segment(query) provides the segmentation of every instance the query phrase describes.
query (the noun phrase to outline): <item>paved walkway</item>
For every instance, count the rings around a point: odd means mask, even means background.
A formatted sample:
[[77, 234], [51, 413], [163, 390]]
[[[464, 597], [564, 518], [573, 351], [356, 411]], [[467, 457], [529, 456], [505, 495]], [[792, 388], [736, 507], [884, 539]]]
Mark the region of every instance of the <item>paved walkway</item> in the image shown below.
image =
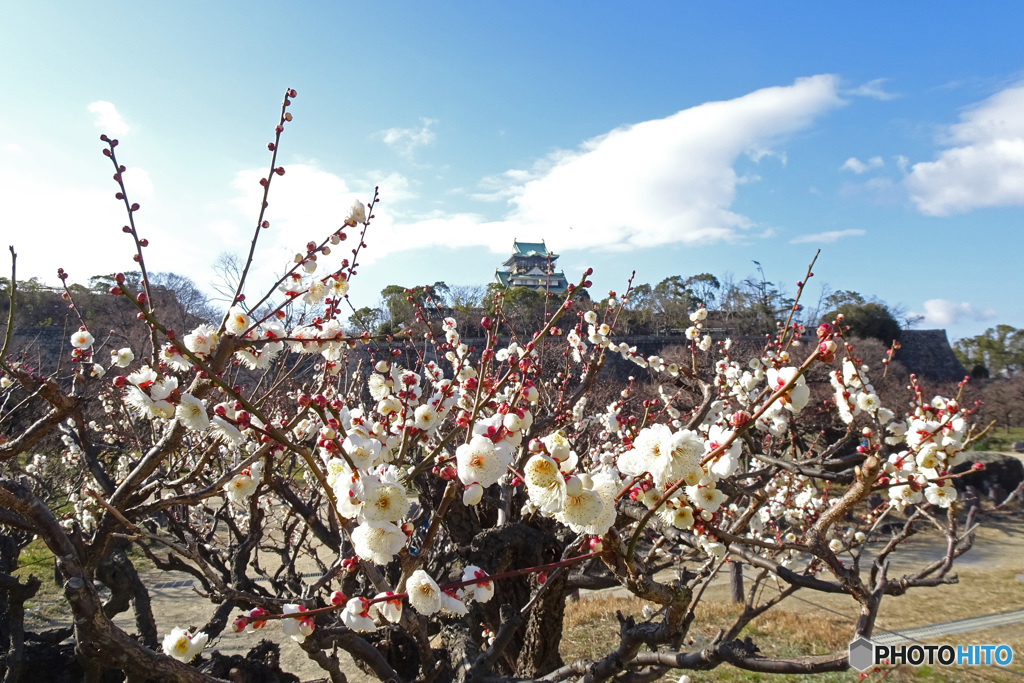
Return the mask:
[[954, 634], [958, 634], [1024, 622], [1024, 610], [1017, 610], [1007, 612], [927, 625], [895, 631], [891, 630], [880, 629], [872, 635], [871, 641], [878, 645], [893, 645], [908, 642], [917, 642], [928, 639]]

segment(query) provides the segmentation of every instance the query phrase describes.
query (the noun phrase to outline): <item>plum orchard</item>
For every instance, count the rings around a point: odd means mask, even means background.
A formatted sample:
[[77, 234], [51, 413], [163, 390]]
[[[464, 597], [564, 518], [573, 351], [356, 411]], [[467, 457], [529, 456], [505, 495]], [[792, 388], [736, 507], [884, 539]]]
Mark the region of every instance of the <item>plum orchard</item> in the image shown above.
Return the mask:
[[[820, 672], [846, 669], [846, 651], [816, 656], [771, 656], [740, 636], [750, 621], [798, 590], [845, 594], [860, 610], [850, 638], [871, 635], [881, 600], [920, 587], [956, 582], [951, 562], [970, 546], [971, 534], [962, 531], [950, 472], [969, 439], [967, 413], [954, 398], [926, 397], [914, 383], [903, 405], [882, 405], [870, 371], [844, 342], [842, 324], [820, 326], [809, 342], [792, 318], [752, 357], [739, 357], [729, 340], [713, 341], [703, 328], [704, 308], [692, 313], [685, 359], [673, 363], [613, 341], [615, 324], [630, 294], [579, 304], [589, 271], [551, 309], [537, 331], [510, 330], [499, 305], [481, 349], [466, 347], [451, 320], [417, 302], [423, 337], [401, 341], [345, 331], [346, 299], [378, 200], [355, 204], [340, 229], [304, 246], [279, 282], [260, 298], [246, 292], [274, 178], [286, 172], [275, 160], [295, 92], [286, 93], [253, 238], [230, 310], [220, 323], [180, 332], [165, 328], [148, 290], [145, 249], [116, 155], [117, 142], [103, 136], [142, 274], [140, 291], [131, 291], [120, 275], [109, 294], [130, 302], [150, 341], [141, 348], [123, 348], [84, 325], [71, 336], [70, 370], [45, 377], [7, 353], [10, 324], [0, 365], [8, 403], [39, 417], [0, 445], [0, 523], [9, 537], [41, 539], [52, 552], [74, 620], [76, 654], [91, 681], [104, 669], [121, 669], [132, 680], [216, 681], [219, 643], [281, 628], [334, 681], [343, 681], [338, 649], [382, 680], [606, 679], [628, 671], [647, 681], [672, 669], [703, 670], [726, 664], [762, 672]], [[615, 586], [660, 606], [643, 620], [620, 618], [618, 645], [594, 661], [562, 662], [558, 651], [565, 600], [572, 591]], [[125, 554], [133, 544], [160, 569], [188, 573], [217, 608], [209, 623], [158, 633], [145, 588]], [[728, 630], [708, 634], [695, 619], [695, 607], [729, 562], [752, 575], [745, 607]], [[948, 556], [909, 575], [888, 576], [889, 561], [918, 520], [933, 522], [948, 534]], [[3, 574], [9, 617], [7, 669], [17, 672], [25, 649], [20, 607], [32, 587]], [[632, 362], [652, 386], [630, 378], [609, 391], [605, 362], [615, 353]], [[829, 399], [814, 398], [804, 376], [812, 368], [830, 373]], [[112, 625], [112, 616], [135, 610], [138, 636]], [[829, 430], [806, 418], [824, 405], [831, 415]]]

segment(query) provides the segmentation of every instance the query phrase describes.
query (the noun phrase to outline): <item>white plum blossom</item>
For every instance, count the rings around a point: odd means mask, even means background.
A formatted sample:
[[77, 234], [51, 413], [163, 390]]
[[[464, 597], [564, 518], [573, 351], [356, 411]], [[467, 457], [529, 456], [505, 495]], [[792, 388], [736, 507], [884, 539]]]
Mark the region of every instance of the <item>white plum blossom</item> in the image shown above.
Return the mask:
[[[308, 285], [307, 291], [302, 298], [303, 302], [308, 305], [313, 306], [322, 303], [326, 292], [326, 287], [323, 282], [313, 279]], [[315, 269], [315, 261], [306, 262], [313, 264]]]
[[363, 437], [352, 432], [344, 441], [342, 445], [343, 449], [358, 470], [368, 470], [379, 463], [382, 449], [380, 442], [375, 439]]
[[[494, 596], [494, 585], [492, 581], [482, 581], [466, 586], [464, 589], [466, 595], [481, 603], [487, 602]], [[488, 575], [482, 568], [472, 565], [465, 567], [461, 581], [477, 580], [486, 578]]]
[[210, 421], [203, 401], [195, 397], [188, 393], [182, 393], [180, 402], [175, 409], [175, 417], [187, 428], [193, 431], [204, 431], [209, 427]]
[[162, 644], [163, 653], [185, 663], [191, 662], [204, 648], [208, 640], [208, 635], [201, 631], [193, 635], [185, 629], [175, 627], [164, 638]]
[[383, 483], [375, 486], [364, 484], [366, 490], [359, 516], [361, 521], [374, 522], [398, 522], [410, 511], [411, 503], [405, 490], [401, 485], [393, 483]]
[[366, 223], [366, 207], [361, 201], [356, 200], [351, 207], [348, 220], [353, 228], [357, 224]]
[[462, 590], [452, 591], [441, 591], [440, 595], [441, 609], [456, 616], [463, 616], [468, 614], [468, 609], [463, 600], [464, 595]]
[[425, 615], [433, 614], [441, 609], [441, 591], [436, 582], [420, 568], [412, 573], [406, 584], [406, 588], [410, 605], [419, 613]]
[[81, 329], [71, 335], [70, 342], [73, 347], [77, 349], [84, 350], [90, 348], [94, 343], [94, 337], [86, 329]]
[[595, 536], [602, 536], [607, 533], [616, 520], [615, 498], [621, 485], [620, 479], [607, 470], [603, 470], [590, 477], [590, 489], [598, 496], [603, 507], [593, 520], [577, 529], [578, 532]]
[[552, 458], [543, 454], [536, 454], [530, 458], [523, 470], [528, 495], [531, 502], [546, 514], [552, 514], [561, 510], [564, 503], [566, 492], [565, 481], [560, 471], [558, 463]]
[[352, 541], [355, 552], [360, 558], [382, 566], [388, 564], [406, 544], [406, 535], [399, 526], [392, 522], [386, 521], [379, 522], [365, 522], [354, 529], [352, 533]]
[[395, 597], [394, 592], [389, 592], [379, 593], [375, 596], [375, 600], [380, 600], [370, 605], [370, 610], [374, 612], [384, 619], [392, 623], [397, 623], [401, 620], [402, 612], [402, 601], [401, 597]]
[[871, 415], [875, 415], [881, 406], [879, 398], [875, 393], [859, 392], [856, 397], [857, 406], [863, 411]]
[[920, 484], [915, 481], [913, 487], [910, 483], [899, 485], [889, 487], [890, 504], [899, 511], [903, 511], [908, 504], [918, 504], [923, 500], [923, 495]]
[[329, 297], [340, 298], [346, 296], [349, 290], [349, 282], [344, 276], [339, 274], [337, 277], [328, 278], [325, 284]]
[[229, 310], [225, 326], [225, 333], [233, 335], [241, 335], [251, 326], [251, 320], [247, 313], [240, 306], [232, 306]]
[[466, 486], [463, 493], [463, 504], [467, 506], [475, 506], [481, 502], [484, 490], [482, 485], [475, 482]]
[[456, 450], [457, 469], [459, 478], [466, 485], [478, 483], [485, 488], [497, 482], [505, 472], [510, 460], [506, 460], [497, 450], [494, 443], [487, 437], [480, 435], [476, 435], [466, 444], [460, 445]]
[[[738, 461], [741, 450], [741, 443], [737, 438], [717, 458], [710, 466], [709, 470], [716, 478], [725, 478], [734, 474], [738, 467]], [[707, 454], [712, 452], [733, 436], [731, 431], [718, 424], [714, 424], [709, 429], [708, 435]]]
[[238, 446], [246, 439], [237, 427], [228, 422], [219, 415], [215, 415], [210, 420], [210, 427], [215, 437], [220, 441], [228, 445]]
[[133, 386], [127, 388], [124, 395], [124, 402], [142, 419], [149, 419], [154, 416], [153, 408], [154, 404], [153, 400], [143, 391], [137, 387]]
[[713, 514], [718, 510], [726, 498], [725, 494], [716, 488], [713, 482], [705, 484], [699, 484], [686, 487], [686, 495], [695, 507]]
[[434, 405], [427, 403], [417, 407], [414, 413], [414, 426], [423, 431], [432, 431], [440, 422], [440, 416]]
[[186, 348], [194, 354], [206, 356], [210, 355], [217, 344], [219, 338], [216, 329], [212, 325], [206, 324], [201, 324], [190, 333], [184, 337], [184, 341]]
[[944, 508], [948, 508], [957, 497], [957, 491], [950, 480], [946, 480], [939, 484], [930, 484], [924, 491], [924, 496], [929, 503], [938, 507]]
[[349, 600], [341, 614], [342, 620], [346, 627], [354, 631], [361, 632], [371, 632], [376, 630], [376, 626], [373, 620], [369, 616], [369, 602], [366, 598], [360, 597], [356, 597]]
[[[314, 623], [312, 617], [292, 617], [281, 620], [283, 634], [290, 636], [294, 640], [300, 643], [304, 642], [305, 638], [312, 634], [314, 627]], [[306, 607], [296, 604], [284, 604], [282, 610], [283, 614], [300, 614], [306, 611]]]
[[657, 424], [640, 431], [633, 443], [633, 448], [622, 455], [619, 459], [618, 468], [624, 474], [634, 476], [650, 473], [656, 486], [662, 486], [694, 473], [699, 473], [699, 456], [704, 450], [704, 444], [695, 432], [684, 429], [674, 435], [667, 425]]
[[777, 370], [771, 367], [766, 373], [769, 387], [773, 392], [781, 390], [785, 385], [797, 377], [792, 387], [779, 400], [782, 405], [792, 413], [797, 414], [807, 405], [810, 397], [810, 390], [803, 375], [797, 376], [799, 370], [794, 367], [785, 367]]
[[111, 364], [123, 368], [128, 366], [135, 358], [133, 351], [128, 346], [115, 351], [111, 351]]
[[224, 485], [224, 490], [232, 502], [238, 505], [243, 506], [247, 505], [249, 499], [256, 490], [259, 480], [262, 475], [262, 463], [258, 461], [244, 470], [243, 470]]
[[602, 535], [614, 521], [614, 505], [615, 485], [602, 478], [585, 475], [581, 477], [573, 476], [566, 481], [566, 493], [562, 509], [553, 515], [554, 518], [570, 527], [575, 532], [596, 535]]
[[172, 369], [179, 371], [189, 370], [192, 366], [192, 362], [186, 357], [172, 344], [168, 343], [161, 348], [159, 356], [161, 361]]

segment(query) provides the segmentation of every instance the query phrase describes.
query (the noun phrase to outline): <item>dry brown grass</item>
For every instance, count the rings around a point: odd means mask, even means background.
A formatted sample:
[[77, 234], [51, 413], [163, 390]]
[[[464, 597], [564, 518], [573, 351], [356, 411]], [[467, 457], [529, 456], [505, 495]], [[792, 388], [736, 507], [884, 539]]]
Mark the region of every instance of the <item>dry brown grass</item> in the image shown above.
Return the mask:
[[[884, 598], [876, 630], [893, 630], [996, 613], [1024, 608], [1024, 584], [1015, 577], [1024, 567], [1001, 566], [989, 569], [967, 568], [959, 571], [960, 584], [911, 590], [905, 596]], [[858, 610], [851, 597], [801, 591], [749, 624], [740, 637], [751, 636], [764, 655], [787, 656], [827, 653], [846, 649]], [[941, 681], [993, 681], [999, 683], [1019, 683], [1024, 680], [1024, 623], [1006, 627], [940, 637], [926, 642], [957, 644], [1004, 643], [1012, 648], [1017, 659], [1009, 669], [998, 667], [903, 667], [871, 674], [866, 680], [899, 683], [937, 683]], [[565, 660], [596, 659], [607, 655], [618, 643], [617, 611], [640, 620], [645, 601], [631, 597], [594, 597], [567, 605], [562, 655]], [[721, 629], [728, 629], [742, 608], [728, 603], [728, 586], [716, 585], [707, 592], [705, 601], [698, 606], [691, 636], [713, 637]], [[689, 672], [694, 681], [801, 681], [832, 682], [861, 680], [855, 672], [817, 676], [766, 676], [722, 665], [711, 672]], [[669, 672], [662, 681], [677, 681], [680, 672]], [[765, 595], [770, 596], [773, 589], [767, 588]]]

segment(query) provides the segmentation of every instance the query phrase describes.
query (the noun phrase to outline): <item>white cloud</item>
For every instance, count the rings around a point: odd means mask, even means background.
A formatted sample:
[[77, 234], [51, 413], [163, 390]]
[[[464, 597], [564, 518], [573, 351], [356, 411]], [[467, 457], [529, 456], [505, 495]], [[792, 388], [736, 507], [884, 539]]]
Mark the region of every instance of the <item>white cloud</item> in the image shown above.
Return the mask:
[[861, 174], [873, 168], [880, 168], [884, 166], [884, 161], [880, 156], [874, 156], [866, 162], [861, 161], [855, 157], [851, 157], [845, 161], [839, 170], [849, 170], [856, 174]]
[[[388, 236], [359, 258], [366, 264], [391, 252], [445, 244], [453, 247], [484, 246], [498, 253], [507, 251], [513, 239], [545, 239], [561, 250], [575, 248], [625, 249], [737, 239], [746, 233], [757, 239], [766, 233], [752, 219], [729, 210], [742, 179], [733, 166], [742, 155], [776, 146], [784, 137], [810, 125], [816, 117], [843, 103], [836, 94], [836, 78], [825, 75], [797, 80], [793, 85], [763, 89], [732, 100], [703, 104], [661, 119], [622, 127], [583, 143], [577, 150], [555, 152], [526, 170], [515, 169], [483, 179], [477, 199], [508, 202], [508, 213], [497, 221], [472, 213], [440, 212], [418, 217], [409, 217], [403, 206], [396, 210], [389, 197], [397, 188], [399, 198], [410, 198], [409, 182], [399, 175], [392, 178], [393, 187], [380, 180], [383, 203], [372, 231]], [[354, 196], [345, 180], [315, 167], [292, 165], [285, 176], [274, 180], [268, 217], [281, 240], [278, 246], [286, 256], [324, 231], [338, 226]], [[235, 185], [246, 193], [238, 205], [251, 213], [259, 205], [261, 171], [241, 173]], [[406, 138], [396, 133], [393, 144]]]
[[124, 182], [129, 197], [132, 201], [152, 198], [154, 191], [153, 183], [148, 172], [142, 168], [133, 166], [127, 169], [124, 174]]
[[470, 194], [472, 198], [484, 201], [490, 201], [510, 200], [521, 192], [526, 182], [533, 177], [530, 171], [512, 169], [498, 175], [484, 177], [478, 184], [482, 192]]
[[829, 231], [813, 234], [799, 236], [790, 240], [790, 244], [814, 243], [827, 244], [836, 242], [840, 239], [848, 237], [862, 236], [867, 233], [861, 229], [849, 229], [837, 231]]
[[736, 239], [754, 221], [730, 210], [740, 180], [733, 166], [739, 155], [768, 148], [785, 136], [811, 124], [815, 117], [840, 104], [834, 77], [826, 75], [800, 79], [790, 86], [766, 88], [732, 100], [702, 104], [665, 118], [622, 127], [583, 143], [576, 151], [561, 151], [540, 162], [527, 177], [520, 172], [508, 189], [513, 210], [506, 219], [565, 247], [635, 248]]
[[[270, 222], [270, 228], [260, 238], [266, 248], [273, 247], [287, 253], [293, 253], [302, 249], [308, 240], [320, 240], [341, 226], [356, 195], [352, 193], [344, 180], [311, 164], [289, 164], [285, 176], [275, 176], [271, 187], [268, 207], [263, 217]], [[239, 171], [231, 185], [240, 193], [231, 202], [241, 216], [249, 217], [249, 223], [243, 226], [242, 234], [247, 242], [250, 229], [254, 228], [264, 192], [258, 181], [266, 174], [266, 169]], [[372, 197], [372, 185], [368, 195], [357, 197], [367, 203]], [[227, 232], [222, 224], [221, 231]]]
[[866, 97], [883, 101], [886, 101], [898, 98], [900, 95], [885, 91], [883, 87], [887, 79], [879, 78], [867, 82], [853, 89], [845, 91], [844, 94], [852, 96]]
[[996, 313], [993, 309], [989, 308], [980, 309], [969, 303], [965, 302], [958, 303], [950, 300], [942, 299], [932, 299], [924, 302], [924, 313], [910, 313], [912, 316], [923, 315], [923, 324], [939, 327], [947, 327], [955, 324], [965, 319], [977, 321], [983, 321], [995, 317]]
[[[379, 212], [371, 227], [375, 237], [369, 250], [361, 253], [359, 263], [370, 263], [387, 252], [397, 250], [392, 243], [396, 238], [391, 226], [401, 212], [394, 209], [399, 200], [415, 197], [406, 178], [396, 173], [352, 183], [359, 186], [358, 191], [352, 190], [347, 181], [311, 162], [287, 165], [285, 176], [275, 176], [271, 187], [265, 219], [269, 221], [270, 228], [261, 232], [259, 252], [250, 281], [258, 283], [272, 282], [291, 265], [294, 254], [303, 251], [308, 240], [319, 242], [342, 226], [353, 202], [358, 200], [366, 204], [372, 200], [374, 186], [379, 185], [386, 212]], [[258, 181], [267, 174], [265, 169], [251, 169], [236, 173], [232, 186], [238, 193], [230, 202], [232, 210], [226, 212], [229, 217], [209, 224], [209, 231], [218, 235], [223, 242], [223, 250], [245, 255], [264, 193]], [[335, 272], [343, 258], [352, 258], [352, 249], [358, 245], [359, 229], [346, 229], [348, 240], [333, 249], [329, 257], [320, 259], [318, 273]]]
[[439, 122], [435, 119], [421, 118], [421, 126], [417, 128], [391, 128], [381, 131], [380, 135], [385, 143], [404, 155], [410, 155], [416, 148], [428, 145], [434, 142], [436, 135], [432, 128]]
[[93, 102], [88, 105], [88, 111], [94, 114], [94, 122], [97, 128], [101, 128], [101, 132], [113, 136], [122, 136], [131, 129], [118, 112], [113, 104], [103, 100]]
[[1013, 205], [1024, 205], [1024, 82], [1005, 89], [963, 113], [960, 122], [950, 127], [947, 137], [951, 147], [940, 152], [935, 161], [914, 164], [904, 182], [916, 207], [926, 215], [940, 216], [964, 212], [981, 207]]

